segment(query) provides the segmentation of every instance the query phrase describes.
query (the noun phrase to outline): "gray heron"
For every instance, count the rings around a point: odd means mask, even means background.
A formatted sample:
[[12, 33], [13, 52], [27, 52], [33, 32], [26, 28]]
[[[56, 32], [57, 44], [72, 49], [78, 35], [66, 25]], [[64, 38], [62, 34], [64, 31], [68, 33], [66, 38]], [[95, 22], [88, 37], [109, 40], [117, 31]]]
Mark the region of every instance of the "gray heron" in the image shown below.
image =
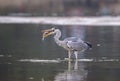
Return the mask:
[[71, 54], [74, 53], [75, 54], [75, 58], [78, 59], [78, 56], [79, 52], [83, 52], [88, 49], [93, 47], [92, 46], [90, 43], [84, 41], [79, 38], [75, 37], [70, 37], [63, 39], [65, 40], [61, 40], [59, 39], [61, 36], [61, 31], [59, 29], [53, 28], [49, 28], [51, 29], [42, 30], [43, 34], [42, 39], [45, 40], [43, 39], [51, 35], [54, 35], [54, 39], [56, 43], [60, 46], [64, 48], [68, 51], [68, 58], [71, 59]]

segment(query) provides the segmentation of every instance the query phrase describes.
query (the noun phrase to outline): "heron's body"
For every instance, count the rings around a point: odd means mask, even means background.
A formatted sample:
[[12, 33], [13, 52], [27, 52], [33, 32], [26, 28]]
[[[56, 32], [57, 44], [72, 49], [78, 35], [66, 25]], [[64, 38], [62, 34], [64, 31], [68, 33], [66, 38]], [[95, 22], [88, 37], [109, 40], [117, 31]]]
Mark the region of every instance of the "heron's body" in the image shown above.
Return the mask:
[[88, 48], [86, 43], [83, 43], [85, 42], [80, 39], [81, 38], [74, 37], [70, 37], [65, 39], [62, 41], [66, 43], [67, 50], [76, 51], [83, 51]]
[[[77, 56], [79, 52], [83, 52], [91, 47], [92, 46], [88, 43], [81, 40], [80, 38], [74, 37], [65, 38], [64, 40], [60, 40], [61, 35], [61, 31], [58, 29], [51, 30], [53, 29], [49, 30], [47, 30], [46, 33], [47, 33], [45, 37], [49, 36], [47, 35], [55, 34], [54, 37], [56, 43], [60, 46], [66, 49], [67, 51], [68, 49], [69, 60], [71, 58], [71, 54], [74, 53], [77, 60], [78, 57]], [[50, 31], [51, 31], [51, 32], [50, 33]], [[43, 35], [43, 37], [44, 37], [44, 36]]]

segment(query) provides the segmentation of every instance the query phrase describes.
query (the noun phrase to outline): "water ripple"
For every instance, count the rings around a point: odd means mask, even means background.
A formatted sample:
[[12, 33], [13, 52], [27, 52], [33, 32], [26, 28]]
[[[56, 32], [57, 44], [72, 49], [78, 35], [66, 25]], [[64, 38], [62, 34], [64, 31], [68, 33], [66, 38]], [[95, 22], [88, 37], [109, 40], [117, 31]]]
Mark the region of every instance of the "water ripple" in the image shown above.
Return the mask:
[[[49, 60], [45, 60], [41, 59], [43, 60], [39, 59], [21, 59], [17, 61], [22, 62], [27, 62], [40, 63], [58, 63], [63, 62], [68, 60], [69, 59], [60, 60], [62, 59], [54, 60], [56, 59]], [[92, 58], [90, 59], [79, 59], [76, 61], [81, 62], [119, 62], [120, 60], [115, 58], [116, 59], [109, 58], [111, 59], [105, 58], [93, 58], [95, 59]], [[75, 60], [70, 60], [73, 61]]]

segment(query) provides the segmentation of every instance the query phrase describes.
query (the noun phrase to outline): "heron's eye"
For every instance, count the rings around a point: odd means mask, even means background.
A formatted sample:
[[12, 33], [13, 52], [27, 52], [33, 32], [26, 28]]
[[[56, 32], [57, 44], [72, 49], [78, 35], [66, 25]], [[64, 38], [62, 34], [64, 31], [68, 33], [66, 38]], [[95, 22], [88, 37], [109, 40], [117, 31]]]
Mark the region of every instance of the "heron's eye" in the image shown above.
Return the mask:
[[51, 31], [54, 32], [54, 30]]
[[54, 29], [56, 28], [52, 28], [52, 31], [56, 30]]

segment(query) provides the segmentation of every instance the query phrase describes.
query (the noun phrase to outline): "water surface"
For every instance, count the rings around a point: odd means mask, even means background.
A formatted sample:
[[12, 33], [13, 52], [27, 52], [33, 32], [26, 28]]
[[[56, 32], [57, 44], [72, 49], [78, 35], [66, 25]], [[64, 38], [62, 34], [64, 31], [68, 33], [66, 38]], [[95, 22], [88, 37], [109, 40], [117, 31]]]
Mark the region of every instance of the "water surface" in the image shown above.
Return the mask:
[[[42, 35], [41, 30], [49, 28], [53, 25], [45, 25], [25, 24], [0, 24], [0, 80], [3, 81], [120, 81], [119, 74], [120, 76], [120, 59], [119, 61], [120, 53], [120, 39], [119, 41], [120, 31], [119, 33], [120, 27], [118, 26], [113, 26], [115, 27], [109, 26], [98, 26], [100, 27], [94, 26], [79, 26], [74, 25], [66, 26], [59, 26], [55, 25], [55, 27], [60, 29], [62, 33], [62, 35], [61, 40], [67, 37], [74, 36], [79, 37], [83, 40], [85, 41], [89, 41], [93, 46], [92, 50], [89, 50], [85, 52], [82, 56], [82, 58], [80, 54], [78, 61], [74, 60], [70, 61], [63, 60], [68, 57], [67, 56], [67, 51], [57, 45], [54, 41], [53, 36], [51, 36], [42, 41]], [[74, 55], [72, 55], [72, 59], [74, 59]]]

